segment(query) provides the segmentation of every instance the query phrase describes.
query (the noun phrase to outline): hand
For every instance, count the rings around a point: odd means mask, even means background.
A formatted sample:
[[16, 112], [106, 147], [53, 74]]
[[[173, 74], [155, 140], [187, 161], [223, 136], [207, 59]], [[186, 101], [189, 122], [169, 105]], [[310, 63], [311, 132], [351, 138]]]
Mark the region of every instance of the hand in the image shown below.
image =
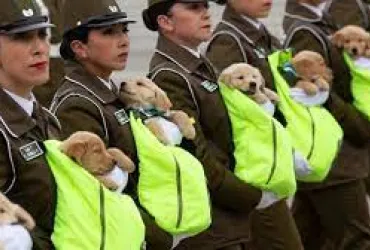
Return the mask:
[[262, 197], [259, 203], [256, 207], [257, 210], [265, 209], [265, 208], [269, 207], [279, 201], [280, 199], [275, 193], [268, 191], [264, 191], [263, 190]]
[[178, 235], [174, 235], [173, 238], [173, 242], [171, 250], [177, 247], [177, 246], [182, 240], [187, 238], [192, 236], [188, 234], [180, 234]]
[[300, 152], [295, 150], [293, 154], [294, 156], [294, 163], [295, 173], [297, 177], [305, 177], [312, 173], [312, 169], [308, 161]]
[[32, 248], [32, 240], [29, 233], [23, 226], [19, 225], [8, 225], [4, 226], [0, 226], [0, 246], [2, 246], [4, 250], [31, 250]]

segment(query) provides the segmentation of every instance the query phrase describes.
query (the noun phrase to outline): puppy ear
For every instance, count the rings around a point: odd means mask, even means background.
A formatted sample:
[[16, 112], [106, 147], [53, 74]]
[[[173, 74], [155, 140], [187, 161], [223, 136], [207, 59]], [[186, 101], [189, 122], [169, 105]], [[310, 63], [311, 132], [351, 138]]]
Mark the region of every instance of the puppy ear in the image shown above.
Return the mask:
[[166, 111], [167, 110], [169, 110], [172, 106], [172, 104], [170, 100], [167, 95], [162, 89], [158, 88], [155, 93], [156, 95], [156, 99], [158, 107]]
[[219, 84], [220, 82], [222, 83], [229, 86], [231, 85], [232, 78], [231, 73], [230, 73], [226, 70], [222, 72], [219, 77], [218, 80]]
[[332, 83], [334, 77], [333, 74], [332, 70], [328, 67], [327, 66], [324, 76], [324, 78], [329, 84]]
[[81, 161], [84, 154], [86, 154], [87, 148], [87, 143], [81, 140], [75, 140], [67, 139], [67, 140], [63, 142], [60, 148], [62, 152], [68, 156], [69, 157], [73, 159], [80, 164], [81, 164]]
[[134, 172], [135, 170], [135, 166], [131, 159], [127, 156], [120, 150], [116, 148], [108, 148], [107, 151], [110, 156], [115, 160], [120, 168], [130, 173]]
[[338, 31], [332, 36], [331, 40], [334, 45], [340, 48], [342, 48], [344, 46], [345, 38], [344, 34], [340, 31]]
[[21, 207], [17, 205], [14, 205], [14, 212], [20, 223], [24, 226], [29, 230], [31, 231], [35, 226], [36, 225], [35, 222], [30, 214]]

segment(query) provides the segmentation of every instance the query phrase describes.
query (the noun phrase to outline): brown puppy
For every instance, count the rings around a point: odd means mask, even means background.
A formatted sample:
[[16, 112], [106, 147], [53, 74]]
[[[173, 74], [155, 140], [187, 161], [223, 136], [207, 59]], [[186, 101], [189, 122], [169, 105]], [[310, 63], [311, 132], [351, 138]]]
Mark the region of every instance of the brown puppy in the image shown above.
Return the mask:
[[[132, 80], [122, 83], [120, 93], [121, 99], [125, 104], [127, 108], [137, 110], [142, 109], [147, 110], [145, 109], [157, 110], [163, 113], [163, 117], [177, 125], [182, 135], [186, 138], [192, 140], [195, 138], [195, 129], [190, 118], [185, 112], [176, 110], [171, 110], [172, 104], [165, 92], [149, 79], [145, 78], [137, 78], [139, 79]], [[160, 141], [166, 145], [170, 143], [166, 136], [166, 133], [158, 122], [158, 120], [153, 118], [158, 118], [158, 116], [154, 116], [152, 118], [148, 118], [145, 122], [145, 124]]]
[[244, 63], [236, 63], [223, 70], [219, 77], [218, 81], [233, 88], [238, 89], [245, 93], [252, 99], [259, 104], [264, 104], [269, 100], [274, 103], [278, 103], [279, 99], [276, 93], [269, 89], [265, 87], [265, 81], [262, 75], [258, 69], [248, 64]]
[[297, 82], [296, 87], [304, 90], [306, 94], [310, 95], [314, 95], [321, 91], [328, 91], [333, 78], [331, 70], [327, 67], [324, 59], [319, 53], [311, 51], [301, 51], [294, 56], [292, 60], [292, 64], [300, 80]]
[[335, 33], [334, 34], [331, 39], [332, 43], [336, 46], [343, 49], [352, 56], [356, 57], [365, 56], [370, 56], [370, 49], [369, 45], [370, 41], [370, 34], [364, 29], [358, 26], [352, 25], [347, 25]]
[[35, 223], [33, 219], [29, 213], [19, 206], [10, 202], [1, 192], [0, 194], [0, 226], [7, 225], [18, 224], [24, 226], [27, 230], [31, 230], [35, 227]]
[[60, 150], [74, 160], [94, 176], [109, 189], [114, 191], [119, 188], [118, 184], [107, 175], [111, 173], [116, 166], [125, 171], [132, 173], [135, 169], [134, 163], [120, 150], [116, 148], [111, 148], [107, 149], [100, 137], [92, 133], [84, 131], [80, 131], [73, 134], [61, 144]]

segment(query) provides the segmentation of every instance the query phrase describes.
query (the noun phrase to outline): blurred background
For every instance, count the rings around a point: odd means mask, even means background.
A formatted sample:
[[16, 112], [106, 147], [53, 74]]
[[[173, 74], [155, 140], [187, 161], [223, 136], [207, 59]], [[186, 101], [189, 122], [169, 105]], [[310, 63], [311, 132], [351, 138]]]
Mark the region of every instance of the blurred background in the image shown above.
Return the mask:
[[[146, 74], [148, 70], [148, 64], [156, 44], [156, 33], [148, 30], [144, 27], [141, 16], [141, 12], [147, 5], [147, 0], [117, 0], [120, 6], [128, 13], [129, 17], [137, 21], [137, 23], [129, 26], [130, 31], [129, 34], [131, 42], [131, 47], [128, 66], [124, 72], [117, 72], [114, 78], [127, 78]], [[272, 12], [269, 18], [263, 21], [267, 26], [271, 33], [281, 38], [283, 34], [281, 26], [282, 19], [284, 12], [285, 0], [275, 0]], [[217, 4], [211, 3], [211, 9], [213, 24], [216, 24], [222, 15], [223, 7], [218, 6]]]

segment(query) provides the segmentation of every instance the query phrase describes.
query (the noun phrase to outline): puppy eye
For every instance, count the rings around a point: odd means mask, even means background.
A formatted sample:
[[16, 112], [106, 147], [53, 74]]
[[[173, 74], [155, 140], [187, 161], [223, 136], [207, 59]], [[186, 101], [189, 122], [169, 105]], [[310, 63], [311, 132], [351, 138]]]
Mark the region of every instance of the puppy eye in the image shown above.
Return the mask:
[[346, 40], [345, 43], [350, 43], [350, 40]]
[[243, 80], [244, 80], [244, 76], [240, 76], [236, 79]]

